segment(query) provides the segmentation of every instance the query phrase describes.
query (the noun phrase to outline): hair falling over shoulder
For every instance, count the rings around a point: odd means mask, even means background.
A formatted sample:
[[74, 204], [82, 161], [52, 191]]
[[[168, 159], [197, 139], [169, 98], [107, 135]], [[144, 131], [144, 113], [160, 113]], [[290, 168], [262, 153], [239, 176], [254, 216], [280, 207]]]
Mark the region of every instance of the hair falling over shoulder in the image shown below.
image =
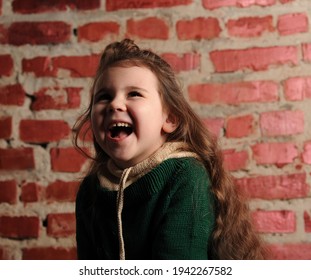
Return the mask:
[[[216, 224], [209, 250], [209, 256], [213, 259], [234, 259], [239, 260], [264, 259], [268, 257], [264, 246], [258, 234], [255, 230], [252, 224], [249, 210], [247, 204], [238, 193], [231, 175], [223, 166], [222, 154], [215, 137], [205, 128], [200, 119], [194, 112], [183, 95], [181, 88], [170, 65], [159, 56], [150, 50], [140, 49], [131, 39], [125, 39], [120, 42], [115, 42], [107, 46], [103, 52], [91, 90], [91, 98], [89, 106], [85, 112], [78, 120], [74, 128], [75, 136], [74, 142], [76, 146], [80, 151], [85, 152], [78, 143], [81, 136], [85, 131], [85, 126], [90, 124], [91, 112], [93, 100], [93, 92], [96, 84], [100, 81], [104, 71], [111, 66], [120, 66], [124, 67], [135, 66], [140, 66], [149, 68], [157, 76], [159, 83], [159, 92], [164, 106], [178, 121], [178, 126], [176, 130], [167, 137], [167, 141], [182, 141], [188, 144], [189, 150], [198, 154], [204, 164], [211, 179], [212, 191], [215, 197], [216, 205], [215, 204]], [[107, 156], [94, 140], [95, 155], [89, 173], [95, 173], [103, 161], [107, 159]]]

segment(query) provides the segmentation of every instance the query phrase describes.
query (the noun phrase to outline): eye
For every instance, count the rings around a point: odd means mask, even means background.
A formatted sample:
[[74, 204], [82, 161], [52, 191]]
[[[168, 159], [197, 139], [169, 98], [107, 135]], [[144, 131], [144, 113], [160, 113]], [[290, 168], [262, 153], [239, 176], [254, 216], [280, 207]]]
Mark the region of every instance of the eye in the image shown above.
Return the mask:
[[107, 102], [112, 100], [112, 97], [110, 93], [105, 91], [100, 91], [96, 93], [95, 98], [95, 102], [97, 102], [102, 101]]
[[143, 95], [137, 91], [132, 91], [128, 93], [128, 96], [131, 97], [140, 97]]

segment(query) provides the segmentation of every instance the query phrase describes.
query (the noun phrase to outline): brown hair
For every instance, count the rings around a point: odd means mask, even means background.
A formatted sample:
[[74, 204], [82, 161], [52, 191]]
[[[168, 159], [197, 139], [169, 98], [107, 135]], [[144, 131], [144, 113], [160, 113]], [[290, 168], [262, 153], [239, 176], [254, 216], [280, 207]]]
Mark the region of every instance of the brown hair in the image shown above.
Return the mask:
[[[247, 205], [238, 194], [231, 175], [224, 169], [222, 155], [217, 143], [217, 139], [209, 132], [187, 102], [177, 81], [175, 74], [169, 64], [160, 57], [151, 51], [141, 49], [132, 41], [127, 38], [122, 41], [113, 43], [107, 46], [101, 57], [99, 65], [91, 90], [92, 95], [89, 106], [85, 112], [78, 120], [74, 128], [75, 133], [75, 145], [80, 151], [85, 152], [78, 144], [79, 135], [84, 131], [83, 127], [88, 124], [89, 126], [93, 99], [93, 92], [96, 85], [101, 78], [103, 73], [108, 67], [120, 65], [121, 66], [141, 66], [149, 68], [156, 76], [159, 82], [159, 92], [164, 105], [178, 120], [178, 128], [168, 136], [167, 141], [182, 141], [187, 143], [191, 151], [197, 153], [201, 158], [211, 179], [212, 191], [216, 198], [215, 215], [216, 213], [216, 225], [209, 250], [209, 257], [216, 259], [264, 259], [266, 253], [259, 236], [255, 231], [251, 222], [250, 214]], [[108, 157], [94, 140], [95, 154], [89, 174], [94, 173], [105, 159]]]

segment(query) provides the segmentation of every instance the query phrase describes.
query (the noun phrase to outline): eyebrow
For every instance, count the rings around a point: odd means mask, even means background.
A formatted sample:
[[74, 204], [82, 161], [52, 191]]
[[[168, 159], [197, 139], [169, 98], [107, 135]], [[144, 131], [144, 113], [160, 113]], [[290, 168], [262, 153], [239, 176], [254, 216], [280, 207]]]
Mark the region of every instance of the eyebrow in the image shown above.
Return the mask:
[[[141, 91], [147, 93], [149, 92], [145, 89], [140, 87], [134, 86], [127, 86], [129, 87], [125, 87], [124, 90], [129, 91]], [[102, 87], [100, 88], [94, 92], [95, 95], [99, 94], [103, 92], [107, 92], [108, 93], [114, 91], [111, 88], [107, 87]]]
[[142, 91], [147, 93], [148, 91], [146, 89], [139, 87], [134, 86], [131, 86], [124, 88], [129, 91], [131, 90], [132, 91], [133, 90]]
[[106, 87], [102, 87], [98, 89], [96, 89], [94, 90], [94, 94], [95, 96], [104, 92], [108, 92], [107, 93], [111, 92], [111, 89], [110, 89]]

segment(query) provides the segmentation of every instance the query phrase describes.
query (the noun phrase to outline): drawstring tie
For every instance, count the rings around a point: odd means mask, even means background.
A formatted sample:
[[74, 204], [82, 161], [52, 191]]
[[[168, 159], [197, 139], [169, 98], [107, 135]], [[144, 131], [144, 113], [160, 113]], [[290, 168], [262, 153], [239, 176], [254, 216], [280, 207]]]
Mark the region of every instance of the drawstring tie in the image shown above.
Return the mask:
[[119, 249], [119, 254], [120, 260], [125, 260], [125, 251], [123, 235], [122, 220], [122, 212], [124, 204], [124, 194], [125, 184], [130, 173], [132, 168], [131, 167], [129, 168], [124, 170], [124, 171], [121, 177], [117, 199], [117, 215], [118, 229]]

